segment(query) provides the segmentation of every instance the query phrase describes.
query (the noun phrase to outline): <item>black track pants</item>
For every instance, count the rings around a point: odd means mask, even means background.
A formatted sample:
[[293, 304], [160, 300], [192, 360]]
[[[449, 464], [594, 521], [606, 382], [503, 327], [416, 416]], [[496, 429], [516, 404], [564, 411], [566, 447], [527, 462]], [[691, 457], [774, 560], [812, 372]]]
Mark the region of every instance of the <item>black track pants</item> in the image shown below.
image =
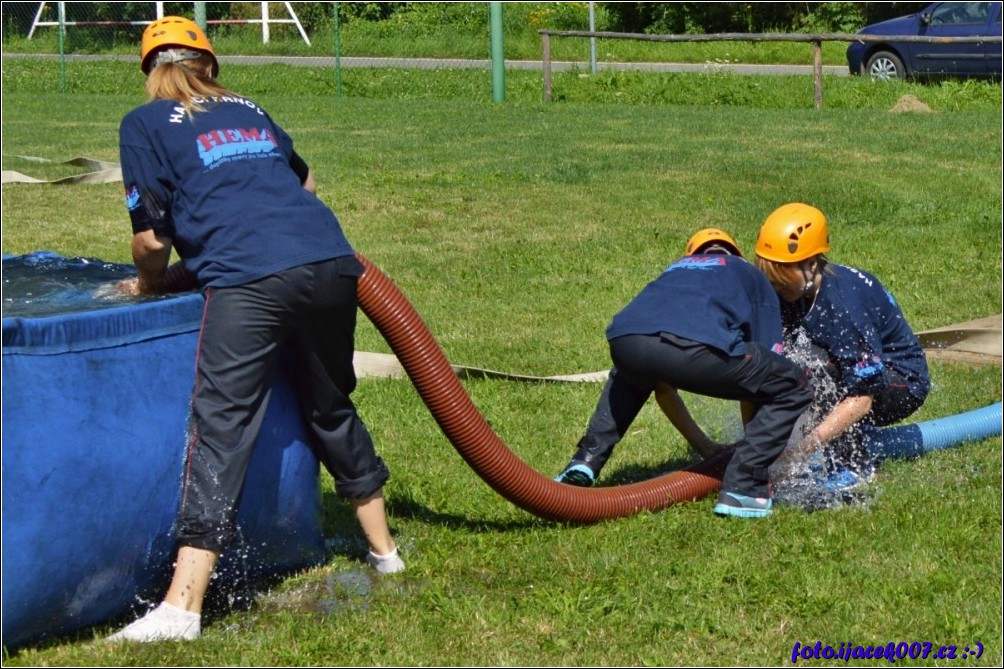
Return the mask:
[[652, 393], [654, 386], [639, 386], [627, 378], [614, 367], [610, 372], [590, 419], [585, 433], [579, 442], [572, 460], [587, 463], [597, 476], [611, 455], [614, 448], [621, 440], [645, 404]]
[[618, 370], [637, 387], [650, 388], [660, 381], [680, 390], [718, 398], [750, 402], [759, 408], [745, 427], [744, 436], [738, 443], [722, 482], [722, 490], [757, 497], [768, 497], [768, 468], [785, 448], [796, 421], [812, 401], [812, 394], [803, 371], [797, 364], [754, 343], [747, 343], [745, 356], [732, 357], [702, 344], [670, 335], [627, 335], [610, 340], [611, 356]]
[[271, 385], [284, 343], [288, 343], [293, 365], [290, 373], [319, 458], [334, 477], [339, 496], [363, 500], [379, 490], [390, 475], [374, 450], [372, 440], [349, 397], [356, 383], [352, 362], [357, 311], [357, 281], [363, 270], [359, 262], [351, 256], [294, 268], [246, 285], [208, 290], [198, 352], [196, 385], [192, 397], [192, 426], [176, 533], [181, 544], [218, 551], [235, 537], [235, 517], [253, 447], [267, 409]]

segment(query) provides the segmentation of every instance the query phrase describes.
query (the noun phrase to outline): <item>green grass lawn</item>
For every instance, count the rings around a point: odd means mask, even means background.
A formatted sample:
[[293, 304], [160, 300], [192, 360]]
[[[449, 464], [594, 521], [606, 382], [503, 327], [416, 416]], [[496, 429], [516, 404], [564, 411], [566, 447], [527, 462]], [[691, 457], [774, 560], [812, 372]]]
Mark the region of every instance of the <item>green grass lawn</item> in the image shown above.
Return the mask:
[[[336, 211], [354, 245], [396, 281], [453, 362], [537, 376], [603, 370], [610, 364], [602, 331], [615, 312], [682, 250], [686, 238], [699, 227], [723, 226], [749, 251], [760, 223], [778, 204], [794, 200], [810, 201], [830, 216], [832, 260], [869, 269], [896, 295], [916, 331], [1001, 312], [1001, 87], [953, 97], [943, 87], [846, 88], [847, 105], [811, 110], [811, 83], [803, 81], [807, 104], [787, 105], [791, 84], [782, 78], [742, 83], [753, 103], [704, 101], [685, 105], [652, 97], [633, 105], [601, 96], [541, 105], [536, 80], [505, 105], [487, 103], [487, 79], [444, 85], [450, 91], [481, 85], [484, 97], [433, 95], [434, 78], [376, 71], [352, 85], [383, 92], [341, 97], [301, 91], [306, 73], [269, 69], [235, 73], [234, 88], [251, 92], [290, 133], [319, 178], [319, 195]], [[871, 497], [859, 506], [810, 513], [785, 507], [767, 521], [731, 522], [712, 517], [710, 499], [583, 528], [544, 522], [516, 508], [486, 487], [455, 453], [407, 381], [363, 379], [355, 398], [393, 475], [386, 489], [392, 524], [409, 568], [402, 576], [371, 580], [359, 562], [365, 546], [348, 511], [325, 486], [326, 528], [332, 547], [327, 564], [269, 585], [256, 595], [217, 593], [202, 640], [189, 644], [108, 648], [89, 642], [112, 629], [100, 628], [4, 656], [4, 666], [241, 665], [789, 665], [794, 643], [883, 645], [903, 641], [986, 648], [966, 665], [1001, 664], [1001, 441], [998, 437], [882, 467]], [[26, 162], [16, 156], [117, 158], [117, 122], [142, 99], [137, 75], [134, 94], [105, 92], [101, 69], [76, 96], [43, 91], [4, 64], [3, 167], [55, 179], [75, 170]], [[42, 249], [126, 262], [130, 230], [119, 184], [91, 186], [2, 186], [3, 253]], [[503, 441], [530, 465], [549, 475], [564, 466], [593, 408], [599, 385], [467, 381], [467, 391]], [[604, 481], [630, 480], [678, 467], [689, 457], [681, 439], [652, 406], [646, 408], [604, 473]], [[916, 420], [946, 416], [1001, 401], [1001, 366], [972, 367], [932, 362], [933, 392]], [[718, 435], [735, 429], [737, 409], [724, 403], [692, 398], [698, 421]], [[904, 92], [928, 96], [935, 113], [889, 113]], [[357, 345], [361, 350], [390, 350], [375, 329], [362, 318]], [[293, 94], [264, 92], [279, 71]], [[899, 662], [933, 667], [961, 662], [929, 659]], [[636, 99], [647, 84], [626, 82], [625, 95]], [[704, 91], [712, 85], [680, 79], [675, 83]]]

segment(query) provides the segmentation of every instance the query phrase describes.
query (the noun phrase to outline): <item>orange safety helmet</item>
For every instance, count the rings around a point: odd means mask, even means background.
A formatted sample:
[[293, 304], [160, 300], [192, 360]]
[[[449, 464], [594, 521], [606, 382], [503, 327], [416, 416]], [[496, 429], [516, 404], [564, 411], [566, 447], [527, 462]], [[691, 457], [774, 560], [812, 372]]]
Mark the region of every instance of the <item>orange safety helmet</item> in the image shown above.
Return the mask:
[[715, 228], [705, 228], [695, 233], [688, 241], [685, 247], [685, 255], [690, 256], [695, 254], [703, 247], [712, 242], [716, 242], [728, 247], [734, 254], [742, 257], [742, 253], [737, 244], [731, 236], [722, 230]]
[[796, 202], [786, 204], [778, 208], [767, 217], [760, 229], [756, 244], [756, 254], [766, 260], [783, 263], [798, 262], [829, 251], [829, 235], [826, 217], [819, 209], [807, 204]]
[[190, 48], [210, 55], [213, 61], [213, 77], [215, 78], [219, 70], [219, 65], [211, 45], [201, 28], [193, 21], [183, 17], [175, 16], [168, 16], [153, 22], [144, 31], [142, 36], [141, 55], [141, 70], [148, 75], [152, 67], [152, 61], [158, 51], [166, 48], [175, 47]]

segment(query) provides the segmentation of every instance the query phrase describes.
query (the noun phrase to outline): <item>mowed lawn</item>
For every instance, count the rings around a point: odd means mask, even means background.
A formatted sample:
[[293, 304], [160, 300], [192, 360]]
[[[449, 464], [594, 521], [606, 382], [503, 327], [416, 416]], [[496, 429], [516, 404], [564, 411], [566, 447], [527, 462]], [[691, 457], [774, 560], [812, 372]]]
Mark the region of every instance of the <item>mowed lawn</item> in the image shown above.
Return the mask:
[[[290, 133], [318, 177], [320, 197], [336, 211], [355, 247], [391, 277], [419, 312], [451, 362], [533, 376], [599, 371], [610, 366], [603, 331], [614, 313], [681, 251], [687, 236], [702, 226], [724, 227], [750, 252], [761, 220], [784, 201], [809, 201], [830, 216], [832, 260], [869, 269], [894, 293], [917, 331], [1001, 312], [1001, 111], [936, 109], [933, 113], [893, 113], [885, 109], [780, 109], [727, 106], [508, 103], [269, 94], [255, 97]], [[712, 516], [710, 499], [581, 528], [538, 520], [495, 494], [460, 459], [406, 380], [362, 379], [355, 398], [393, 475], [386, 489], [392, 524], [409, 568], [402, 576], [371, 581], [362, 574], [363, 539], [325, 477], [326, 530], [332, 547], [327, 564], [265, 587], [250, 601], [219, 594], [199, 642], [111, 648], [91, 643], [111, 626], [4, 655], [10, 666], [233, 665], [788, 665], [795, 644], [872, 645], [913, 641], [985, 649], [979, 659], [904, 659], [898, 664], [992, 666], [1001, 664], [1001, 439], [992, 438], [910, 461], [885, 463], [866, 504], [811, 513], [786, 507], [765, 521], [726, 521]], [[51, 179], [81, 170], [17, 157], [117, 159], [117, 123], [143, 97], [136, 95], [7, 93], [3, 105], [3, 167]], [[45, 249], [127, 263], [130, 231], [119, 184], [84, 186], [3, 185], [3, 253]], [[564, 466], [593, 408], [599, 385], [464, 381], [467, 391], [503, 441], [530, 465], [550, 476]], [[678, 467], [690, 458], [680, 436], [649, 405], [619, 447], [603, 478], [628, 481]], [[1001, 367], [931, 362], [934, 390], [916, 420], [947, 416], [1001, 401]], [[701, 425], [719, 436], [736, 429], [737, 409], [727, 404], [691, 398]], [[389, 352], [377, 330], [361, 318], [358, 349]], [[887, 660], [856, 660], [871, 667]]]

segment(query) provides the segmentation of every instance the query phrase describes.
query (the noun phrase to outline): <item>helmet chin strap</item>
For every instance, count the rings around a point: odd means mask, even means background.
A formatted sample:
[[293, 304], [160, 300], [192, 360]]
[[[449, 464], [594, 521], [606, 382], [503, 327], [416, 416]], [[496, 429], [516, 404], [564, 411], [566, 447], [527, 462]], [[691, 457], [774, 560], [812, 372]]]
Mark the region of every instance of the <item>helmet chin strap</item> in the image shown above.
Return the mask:
[[815, 286], [815, 266], [811, 272], [809, 272], [805, 264], [800, 267], [804, 284], [801, 297], [804, 299], [808, 297]]

